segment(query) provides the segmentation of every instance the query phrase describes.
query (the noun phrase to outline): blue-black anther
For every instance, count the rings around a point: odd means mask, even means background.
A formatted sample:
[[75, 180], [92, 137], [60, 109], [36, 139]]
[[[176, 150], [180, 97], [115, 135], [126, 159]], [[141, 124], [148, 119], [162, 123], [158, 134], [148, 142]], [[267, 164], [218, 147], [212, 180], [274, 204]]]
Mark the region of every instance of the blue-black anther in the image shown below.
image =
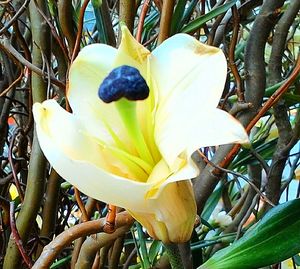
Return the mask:
[[127, 65], [123, 65], [112, 70], [109, 74], [103, 81], [99, 88], [98, 94], [101, 100], [107, 103], [113, 102], [118, 100], [123, 97], [127, 98], [129, 100], [142, 100], [146, 99], [149, 95], [149, 88], [145, 80], [141, 75], [138, 69]]

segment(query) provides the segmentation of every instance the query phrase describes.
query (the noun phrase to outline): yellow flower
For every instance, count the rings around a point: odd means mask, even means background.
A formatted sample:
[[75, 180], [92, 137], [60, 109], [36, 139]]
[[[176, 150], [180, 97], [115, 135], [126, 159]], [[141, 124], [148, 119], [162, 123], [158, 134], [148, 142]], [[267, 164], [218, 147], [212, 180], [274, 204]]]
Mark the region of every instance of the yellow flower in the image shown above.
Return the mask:
[[9, 189], [9, 192], [11, 196], [11, 199], [14, 200], [18, 197], [18, 192], [16, 186], [12, 184]]
[[[249, 140], [242, 125], [227, 113], [216, 108], [223, 89], [227, 70], [225, 57], [219, 49], [202, 44], [190, 36], [183, 34], [175, 35], [159, 46], [151, 53], [134, 39], [126, 27], [122, 26], [122, 40], [118, 49], [102, 44], [95, 44], [84, 47], [71, 66], [69, 74], [69, 87], [67, 95], [73, 113], [68, 113], [53, 100], [34, 104], [33, 110], [39, 142], [46, 157], [58, 173], [84, 193], [92, 197], [127, 209], [148, 231], [151, 236], [166, 242], [185, 242], [190, 238], [196, 215], [196, 206], [192, 186], [189, 179], [195, 177], [199, 172], [191, 160], [191, 154], [200, 147], [236, 142], [245, 142]], [[117, 72], [122, 65], [127, 70], [134, 70], [147, 84], [150, 90], [148, 98], [136, 101], [130, 101], [124, 98], [108, 103], [103, 102], [98, 96], [99, 87], [104, 87], [103, 80], [111, 77], [112, 72]], [[124, 88], [128, 84], [119, 82], [119, 87]], [[121, 78], [126, 78], [126, 74], [121, 72]]]
[[291, 258], [289, 259], [288, 259], [282, 262], [281, 265], [281, 269], [292, 269], [296, 268], [296, 269], [300, 268], [300, 266], [297, 266], [297, 264], [295, 268], [294, 265], [292, 258]]

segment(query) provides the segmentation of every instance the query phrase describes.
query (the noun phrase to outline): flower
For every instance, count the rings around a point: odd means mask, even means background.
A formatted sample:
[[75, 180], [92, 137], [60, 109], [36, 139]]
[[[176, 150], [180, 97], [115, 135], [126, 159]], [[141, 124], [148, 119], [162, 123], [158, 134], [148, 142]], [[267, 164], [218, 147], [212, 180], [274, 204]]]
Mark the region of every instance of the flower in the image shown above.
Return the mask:
[[[216, 108], [223, 90], [227, 70], [225, 57], [219, 49], [202, 44], [187, 34], [178, 34], [165, 41], [151, 53], [136, 41], [125, 26], [121, 26], [122, 30], [121, 44], [118, 49], [102, 44], [95, 44], [84, 47], [70, 67], [67, 97], [72, 109], [72, 115], [60, 107], [56, 101], [50, 100], [34, 104], [33, 110], [38, 138], [42, 149], [49, 162], [60, 175], [84, 193], [92, 197], [124, 208], [147, 229], [151, 236], [164, 242], [184, 242], [189, 240], [196, 216], [196, 206], [190, 178], [197, 176], [199, 171], [190, 158], [196, 148], [233, 142], [248, 142], [247, 134], [240, 123], [227, 113]], [[127, 79], [125, 75], [127, 68], [136, 76], [141, 76], [141, 84], [146, 83], [149, 89], [149, 97], [143, 100], [131, 101], [124, 98], [107, 103], [98, 98], [98, 89], [101, 98], [104, 83], [112, 87], [109, 80], [113, 76], [122, 76], [116, 85], [126, 91]], [[127, 92], [117, 93], [118, 89], [108, 89], [113, 97], [126, 96]], [[124, 75], [118, 68], [125, 66]]]
[[211, 220], [212, 225], [224, 228], [228, 226], [232, 223], [232, 217], [225, 212], [227, 211], [221, 211], [217, 212], [213, 212]]
[[[292, 269], [296, 268], [296, 269], [300, 268], [300, 266], [295, 265], [295, 267], [292, 259], [291, 257], [290, 259], [288, 259], [282, 262], [281, 264], [281, 268], [284, 269]], [[298, 255], [297, 255], [298, 257], [300, 256]]]

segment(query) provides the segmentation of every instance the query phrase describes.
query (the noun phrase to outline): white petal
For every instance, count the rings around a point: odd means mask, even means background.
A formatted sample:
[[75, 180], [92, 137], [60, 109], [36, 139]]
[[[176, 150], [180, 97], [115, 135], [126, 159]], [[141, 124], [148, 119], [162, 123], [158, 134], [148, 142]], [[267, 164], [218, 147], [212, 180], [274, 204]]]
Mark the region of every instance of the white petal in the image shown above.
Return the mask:
[[170, 176], [163, 185], [163, 186], [168, 184], [172, 182], [180, 181], [185, 180], [189, 180], [194, 178], [199, 175], [199, 171], [200, 172], [198, 168], [191, 158], [189, 158], [189, 160], [187, 164], [178, 171]]
[[152, 82], [150, 66], [149, 60], [150, 52], [135, 39], [125, 25], [120, 24], [122, 32], [120, 45], [118, 49], [116, 57], [114, 62], [114, 66], [129, 65], [129, 66], [137, 68], [142, 76], [146, 81], [150, 89], [149, 97], [145, 100], [140, 101], [136, 102], [139, 125], [142, 131], [145, 140], [148, 147], [151, 152], [152, 156], [155, 160], [159, 160], [160, 158], [159, 154], [154, 141], [153, 126], [153, 118], [151, 114], [153, 110], [154, 106], [154, 90], [152, 86]]
[[143, 161], [127, 153], [116, 147], [111, 146], [100, 140], [95, 138], [89, 134], [89, 130], [86, 130], [85, 127], [74, 115], [67, 112], [63, 109], [53, 100], [48, 100], [40, 104], [38, 103], [34, 104], [33, 109], [34, 116], [37, 126], [40, 130], [39, 134], [42, 135], [47, 136], [58, 146], [72, 159], [86, 161], [96, 165], [111, 173], [130, 179], [143, 182], [147, 181], [148, 175], [145, 171], [146, 170], [152, 169], [144, 165]]
[[159, 103], [166, 102], [170, 95], [176, 95], [182, 91], [189, 91], [195, 101], [192, 103], [200, 106], [213, 107], [217, 106], [223, 91], [227, 70], [226, 60], [221, 50], [217, 48], [210, 46], [201, 43], [191, 36], [184, 34], [178, 34], [166, 40], [152, 52], [151, 63], [151, 70], [158, 88], [159, 88]]
[[[227, 125], [231, 118], [227, 117], [224, 123], [216, 122], [212, 122], [212, 120], [219, 120], [219, 117], [213, 118], [208, 114], [214, 112], [223, 91], [227, 69], [226, 60], [221, 50], [213, 47], [202, 44], [190, 36], [182, 34], [179, 34], [165, 41], [163, 44], [153, 51], [153, 56], [151, 59], [151, 67], [158, 90], [158, 105], [155, 116], [155, 139], [159, 149], [166, 161], [171, 166], [178, 156], [187, 150], [189, 155], [199, 147], [205, 146], [209, 146], [245, 140], [245, 132], [239, 124], [230, 124], [230, 129], [219, 131], [221, 125]], [[222, 137], [222, 132], [226, 133], [226, 136]]]
[[[64, 178], [84, 193], [96, 199], [135, 211], [150, 212], [154, 211], [149, 206], [145, 199], [146, 193], [152, 188], [152, 184], [146, 184], [127, 179], [110, 173], [105, 170], [105, 161], [100, 149], [90, 140], [83, 133], [79, 131], [81, 127], [71, 114], [65, 113], [60, 108], [50, 109], [56, 106], [54, 101], [47, 101], [46, 104], [35, 104], [33, 110], [39, 142], [46, 157], [57, 172]], [[45, 111], [50, 115], [45, 115]], [[54, 114], [48, 112], [51, 110]]]
[[249, 143], [249, 137], [241, 123], [228, 113], [222, 110], [218, 109], [214, 109], [207, 113], [202, 119], [197, 127], [193, 129], [192, 133], [188, 136], [190, 139], [187, 150], [188, 154], [192, 154], [195, 150], [201, 147], [211, 146], [216, 145], [221, 145], [231, 143]]
[[[43, 145], [44, 151], [47, 158], [59, 174], [82, 192], [87, 195], [101, 201], [136, 211], [148, 212], [153, 210], [148, 208], [146, 201], [144, 198], [146, 193], [151, 187], [151, 185], [128, 180], [106, 172], [90, 163], [86, 162], [73, 160], [69, 158], [62, 152], [58, 149], [55, 150], [47, 149], [47, 145]], [[40, 143], [46, 142], [45, 140]]]
[[84, 127], [72, 114], [68, 113], [62, 108], [59, 105], [55, 100], [47, 100], [41, 104], [36, 102], [33, 106], [33, 112], [39, 137], [45, 136], [65, 152], [74, 159], [81, 160], [85, 160], [93, 162], [94, 164], [101, 165], [105, 164], [101, 154], [98, 154], [99, 150], [99, 146], [95, 145], [91, 140], [86, 137]]
[[[189, 157], [197, 148], [230, 143], [248, 143], [248, 136], [244, 128], [236, 119], [226, 112], [219, 109], [211, 109], [203, 112], [200, 114], [190, 114], [190, 117], [185, 114], [181, 114], [177, 111], [174, 112], [172, 117], [162, 125], [160, 126], [161, 130], [156, 137], [160, 150], [170, 166], [174, 161], [174, 156], [178, 155], [181, 151], [185, 151]], [[189, 112], [188, 104], [185, 111]]]
[[98, 96], [98, 89], [104, 78], [112, 71], [117, 52], [115, 48], [102, 44], [95, 44], [84, 47], [70, 67], [69, 76], [69, 87], [67, 95], [69, 102], [73, 112], [90, 131], [92, 135], [110, 143], [114, 142], [111, 134], [109, 131], [109, 127], [117, 136], [121, 136], [125, 141], [128, 140], [127, 136], [118, 113], [115, 107], [114, 103], [108, 104], [102, 102]]

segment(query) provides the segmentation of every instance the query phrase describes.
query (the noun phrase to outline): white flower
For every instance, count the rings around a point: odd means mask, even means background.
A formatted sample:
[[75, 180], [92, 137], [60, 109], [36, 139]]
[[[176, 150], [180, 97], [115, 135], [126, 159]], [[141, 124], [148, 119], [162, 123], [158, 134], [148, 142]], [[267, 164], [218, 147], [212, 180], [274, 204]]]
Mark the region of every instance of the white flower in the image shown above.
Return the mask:
[[[134, 39], [126, 27], [122, 25], [122, 39], [119, 49], [102, 44], [96, 44], [84, 47], [71, 66], [69, 76], [69, 86], [67, 97], [73, 113], [68, 113], [53, 100], [34, 104], [33, 110], [39, 142], [46, 157], [60, 175], [84, 193], [92, 197], [127, 209], [140, 223], [146, 227], [150, 235], [165, 242], [183, 242], [188, 240], [192, 231], [196, 214], [196, 208], [192, 186], [189, 179], [197, 175], [198, 171], [191, 159], [191, 154], [200, 147], [236, 142], [248, 142], [248, 137], [240, 123], [227, 113], [217, 108], [223, 89], [227, 70], [225, 58], [221, 50], [202, 44], [189, 35], [179, 34], [168, 39], [151, 53]], [[138, 70], [150, 89], [149, 98], [138, 101], [129, 101], [124, 98], [108, 104], [98, 98], [98, 89], [110, 72], [125, 65]]]

